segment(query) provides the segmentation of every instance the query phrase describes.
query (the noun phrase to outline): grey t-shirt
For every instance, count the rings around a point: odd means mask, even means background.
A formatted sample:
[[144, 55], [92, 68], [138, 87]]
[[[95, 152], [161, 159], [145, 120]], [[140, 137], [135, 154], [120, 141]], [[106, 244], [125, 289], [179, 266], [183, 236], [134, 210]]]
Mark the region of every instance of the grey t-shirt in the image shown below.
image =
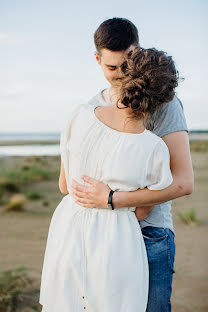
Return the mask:
[[[172, 101], [164, 104], [161, 108], [156, 111], [152, 117], [153, 118], [146, 123], [146, 128], [151, 131], [158, 136], [162, 137], [173, 132], [182, 131], [184, 130], [188, 132], [188, 130], [183, 108], [181, 101], [175, 96]], [[168, 201], [166, 202], [155, 206], [145, 220], [139, 222], [141, 228], [148, 226], [160, 227], [164, 228], [168, 228], [173, 231], [174, 234], [176, 234], [174, 230], [171, 211], [171, 205], [172, 201]], [[101, 92], [100, 92], [92, 98], [88, 103], [91, 105], [107, 106], [112, 104], [107, 103], [104, 99]]]

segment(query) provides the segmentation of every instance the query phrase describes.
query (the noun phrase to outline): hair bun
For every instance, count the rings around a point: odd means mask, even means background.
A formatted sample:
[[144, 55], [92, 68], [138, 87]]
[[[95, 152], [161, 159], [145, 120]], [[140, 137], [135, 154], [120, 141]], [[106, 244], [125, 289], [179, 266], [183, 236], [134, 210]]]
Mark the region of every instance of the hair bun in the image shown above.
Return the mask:
[[172, 100], [175, 94], [175, 89], [178, 85], [178, 72], [175, 67], [172, 57], [167, 55], [164, 51], [159, 51], [154, 48], [149, 49], [145, 49], [138, 47], [128, 53], [128, 55], [125, 61], [120, 67], [121, 79], [120, 78], [121, 85], [119, 101], [126, 106], [131, 108], [136, 116], [140, 117], [144, 114], [152, 114], [162, 105]]

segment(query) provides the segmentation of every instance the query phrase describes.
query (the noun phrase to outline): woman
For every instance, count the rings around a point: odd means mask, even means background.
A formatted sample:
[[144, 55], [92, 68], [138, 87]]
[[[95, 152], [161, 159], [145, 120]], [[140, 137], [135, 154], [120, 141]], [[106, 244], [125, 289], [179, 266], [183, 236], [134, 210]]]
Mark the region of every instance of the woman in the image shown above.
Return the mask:
[[[168, 149], [163, 140], [145, 128], [145, 122], [159, 107], [173, 98], [174, 90], [178, 83], [177, 73], [172, 59], [163, 52], [155, 49], [143, 49], [137, 48], [130, 53], [120, 69], [121, 76], [118, 82], [118, 96], [116, 104], [111, 107], [100, 107], [85, 105], [80, 105], [73, 109], [66, 128], [61, 132], [61, 159], [67, 187], [69, 193], [62, 200], [54, 212], [49, 229], [41, 279], [40, 302], [43, 306], [43, 312], [77, 312], [83, 310], [94, 312], [142, 312], [146, 310], [148, 295], [148, 264], [145, 246], [140, 228], [134, 212], [136, 207], [128, 207], [110, 210], [106, 201], [106, 209], [80, 207], [70, 193], [70, 185], [73, 178], [82, 184], [80, 177], [84, 174], [104, 182], [114, 191], [133, 191], [139, 188], [147, 187], [152, 190], [159, 190], [169, 186], [172, 182]], [[101, 121], [101, 115], [105, 121]]]

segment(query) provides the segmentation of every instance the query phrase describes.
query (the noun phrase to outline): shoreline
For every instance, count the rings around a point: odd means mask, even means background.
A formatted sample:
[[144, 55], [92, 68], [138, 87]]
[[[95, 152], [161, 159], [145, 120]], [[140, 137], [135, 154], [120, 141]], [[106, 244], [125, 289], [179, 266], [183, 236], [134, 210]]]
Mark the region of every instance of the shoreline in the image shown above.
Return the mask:
[[15, 140], [0, 140], [0, 146], [11, 146], [16, 145], [14, 146], [29, 145], [56, 145], [60, 143], [60, 141], [58, 140]]
[[[0, 138], [0, 146], [12, 146], [37, 145], [56, 145], [60, 144], [60, 140], [55, 139], [49, 140], [42, 140], [32, 139], [26, 140], [22, 139], [18, 140], [1, 140]], [[188, 134], [190, 143], [191, 142], [194, 141], [208, 141], [208, 133], [206, 132], [201, 132], [203, 133], [197, 132], [189, 132]]]

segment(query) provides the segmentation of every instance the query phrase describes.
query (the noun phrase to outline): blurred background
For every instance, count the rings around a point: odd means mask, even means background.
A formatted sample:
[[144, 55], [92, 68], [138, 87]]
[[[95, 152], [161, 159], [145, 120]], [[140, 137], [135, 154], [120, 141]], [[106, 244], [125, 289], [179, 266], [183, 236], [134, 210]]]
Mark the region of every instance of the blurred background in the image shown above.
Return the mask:
[[48, 230], [52, 214], [63, 196], [58, 189], [58, 179], [60, 167], [59, 142], [60, 132], [72, 107], [88, 101], [96, 94], [108, 86], [100, 67], [95, 62], [93, 35], [100, 23], [112, 17], [124, 17], [130, 19], [138, 28], [141, 46], [145, 48], [154, 47], [165, 51], [173, 57], [181, 77], [186, 78], [177, 89], [177, 95], [182, 101], [189, 131], [190, 145], [195, 177], [195, 191], [190, 195], [173, 201], [172, 209], [176, 238], [176, 253], [172, 300], [173, 310], [177, 312], [196, 311], [208, 311], [207, 286], [208, 275], [207, 242], [208, 216], [207, 204], [208, 198], [208, 96], [206, 90], [208, 63], [207, 29], [208, 25], [208, 2], [204, 0], [167, 1], [163, 0], [103, 1], [80, 1], [14, 0], [8, 1], [0, 0], [0, 159], [0, 312], [18, 312], [41, 311], [38, 303], [41, 272]]

